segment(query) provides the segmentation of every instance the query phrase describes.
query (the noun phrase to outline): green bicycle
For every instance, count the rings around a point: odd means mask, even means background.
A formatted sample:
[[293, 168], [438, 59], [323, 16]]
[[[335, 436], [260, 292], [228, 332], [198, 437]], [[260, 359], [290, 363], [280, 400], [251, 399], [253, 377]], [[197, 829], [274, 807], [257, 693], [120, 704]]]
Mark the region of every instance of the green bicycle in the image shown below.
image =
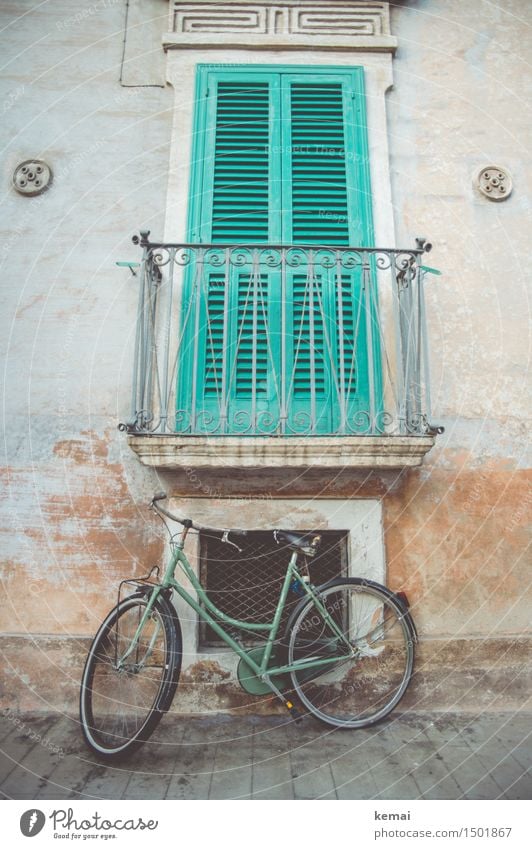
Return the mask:
[[[395, 594], [380, 584], [360, 578], [337, 578], [317, 588], [310, 581], [307, 559], [316, 555], [321, 539], [319, 534], [304, 535], [278, 530], [272, 532], [277, 543], [287, 546], [291, 553], [273, 620], [267, 623], [246, 622], [228, 617], [211, 602], [183, 551], [190, 529], [218, 536], [224, 543], [240, 548], [233, 540], [248, 534], [245, 530], [207, 528], [173, 515], [158, 504], [167, 494], [157, 492], [150, 504], [161, 518], [180, 523], [184, 529], [176, 535], [170, 532], [171, 556], [161, 581], [134, 579], [135, 591], [119, 602], [102, 623], [89, 650], [81, 682], [80, 705], [81, 726], [86, 743], [101, 759], [112, 760], [128, 755], [147, 740], [171, 704], [178, 685], [182, 659], [182, 635], [178, 617], [171, 597], [175, 590], [228, 646], [239, 655], [238, 678], [241, 685], [250, 694], [274, 693], [297, 720], [302, 716], [291, 700], [295, 697], [306, 710], [332, 726], [358, 728], [376, 723], [390, 713], [404, 695], [412, 675], [417, 635], [404, 593]], [[290, 614], [281, 637], [279, 631], [288, 596], [296, 588], [301, 597]], [[247, 647], [238, 639], [237, 629], [263, 638], [260, 646]], [[195, 599], [174, 577], [178, 563], [197, 594]]]

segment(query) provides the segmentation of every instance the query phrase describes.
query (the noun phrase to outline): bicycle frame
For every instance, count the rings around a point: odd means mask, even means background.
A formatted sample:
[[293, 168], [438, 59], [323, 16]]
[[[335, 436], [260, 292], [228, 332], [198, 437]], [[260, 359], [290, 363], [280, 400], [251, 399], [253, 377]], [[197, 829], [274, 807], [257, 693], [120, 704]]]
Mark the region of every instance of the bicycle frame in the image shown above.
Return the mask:
[[[145, 610], [130, 645], [117, 663], [123, 663], [136, 647], [145, 624], [160, 593], [169, 588], [174, 589], [218, 635], [253, 671], [256, 675], [267, 683], [276, 694], [280, 695], [270, 680], [270, 676], [323, 666], [329, 666], [337, 660], [344, 660], [355, 655], [356, 651], [326, 610], [315, 591], [303, 579], [297, 568], [297, 552], [293, 552], [289, 562], [272, 622], [266, 623], [246, 622], [229, 617], [217, 608], [209, 598], [191, 566], [183, 550], [187, 533], [186, 529], [180, 540], [172, 543], [173, 551], [161, 583], [154, 587]], [[269, 667], [275, 641], [277, 637], [290, 586], [294, 579], [298, 580], [304, 591], [349, 653], [341, 655], [337, 658], [315, 658], [279, 666]], [[263, 632], [266, 638], [265, 648], [260, 664], [228, 633], [220, 622], [230, 626], [250, 631]], [[197, 601], [175, 578], [175, 571], [178, 563], [199, 597]]]

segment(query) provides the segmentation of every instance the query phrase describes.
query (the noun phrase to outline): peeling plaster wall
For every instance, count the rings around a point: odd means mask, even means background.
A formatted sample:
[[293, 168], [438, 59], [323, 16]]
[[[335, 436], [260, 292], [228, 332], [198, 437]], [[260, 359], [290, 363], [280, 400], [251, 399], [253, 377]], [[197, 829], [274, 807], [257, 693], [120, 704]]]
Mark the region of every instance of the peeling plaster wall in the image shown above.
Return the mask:
[[[415, 233], [426, 235], [435, 246], [426, 263], [443, 270], [443, 277], [427, 277], [427, 306], [430, 322], [433, 419], [447, 428], [419, 472], [408, 475], [403, 487], [384, 500], [388, 564], [391, 585], [404, 587], [412, 597], [421, 632], [431, 637], [494, 636], [530, 633], [530, 569], [526, 554], [531, 506], [529, 448], [530, 395], [527, 390], [530, 364], [530, 158], [527, 151], [531, 125], [530, 70], [526, 61], [532, 50], [532, 9], [527, 0], [514, 0], [499, 7], [482, 2], [464, 3], [453, 0], [408, 1], [392, 5], [392, 29], [400, 45], [394, 61], [394, 89], [388, 94], [389, 138], [397, 239], [402, 243]], [[489, 163], [508, 168], [514, 180], [513, 195], [499, 204], [483, 197], [473, 186], [473, 175]]]
[[[160, 555], [162, 541], [143, 507], [154, 488], [154, 474], [141, 467], [126, 447], [115, 426], [128, 412], [138, 279], [114, 265], [116, 260], [138, 260], [140, 251], [131, 244], [131, 235], [142, 226], [161, 232], [164, 224], [172, 95], [171, 88], [122, 88], [119, 83], [125, 4], [108, 0], [88, 6], [62, 0], [40, 5], [23, 0], [1, 5], [3, 73], [0, 98], [2, 146], [0, 236], [3, 391], [4, 402], [0, 542], [3, 598], [0, 607], [0, 629], [3, 633], [71, 636], [91, 634], [112, 602], [118, 580], [131, 573], [141, 574]], [[168, 5], [162, 0], [133, 7], [123, 75], [124, 83], [165, 83], [160, 38], [166, 27]], [[11, 184], [14, 167], [28, 157], [41, 157], [53, 167], [54, 181], [50, 191], [35, 198], [18, 195]], [[29, 678], [42, 661], [35, 646], [28, 665]], [[58, 681], [50, 675], [43, 693], [53, 693]], [[4, 661], [9, 674], [21, 659], [18, 655]], [[35, 707], [43, 707], [36, 694]]]
[[[129, 236], [142, 227], [164, 233], [174, 96], [171, 88], [120, 88], [119, 83], [124, 5], [115, 1], [83, 8], [65, 0], [38, 7], [26, 0], [0, 7], [6, 68], [0, 95], [4, 152], [1, 183], [2, 355], [4, 360], [5, 438], [0, 523], [3, 596], [0, 613], [3, 701], [21, 708], [74, 707], [86, 641], [112, 603], [119, 579], [144, 572], [163, 554], [164, 539], [145, 505], [154, 489], [164, 487], [180, 498], [280, 496], [306, 502], [317, 497], [340, 500], [375, 499], [382, 503], [388, 584], [409, 594], [422, 638], [418, 681], [409, 695], [408, 707], [518, 707], [524, 702], [530, 603], [526, 523], [531, 501], [527, 465], [528, 300], [529, 164], [525, 146], [531, 123], [525, 56], [530, 55], [530, 3], [514, 0], [499, 9], [488, 3], [429, 0], [392, 5], [392, 29], [400, 44], [393, 66], [395, 85], [387, 96], [390, 158], [397, 244], [411, 244], [414, 235], [426, 235], [436, 246], [427, 261], [444, 272], [427, 280], [427, 305], [430, 318], [434, 421], [447, 427], [421, 469], [402, 473], [310, 471], [292, 480], [281, 469], [266, 475], [248, 471], [204, 475], [193, 483], [188, 474], [156, 474], [140, 465], [115, 427], [128, 413], [137, 280], [114, 262], [139, 258]], [[167, 1], [133, 3], [123, 79], [129, 84], [162, 83], [166, 72], [159, 39], [167, 26]], [[176, 709], [201, 710], [250, 706], [229, 678], [227, 660], [190, 657]], [[49, 160], [56, 178], [50, 193], [34, 199], [18, 196], [9, 185], [15, 164], [32, 155]], [[491, 162], [509, 167], [514, 180], [514, 195], [499, 205], [482, 198], [472, 186], [473, 171]]]

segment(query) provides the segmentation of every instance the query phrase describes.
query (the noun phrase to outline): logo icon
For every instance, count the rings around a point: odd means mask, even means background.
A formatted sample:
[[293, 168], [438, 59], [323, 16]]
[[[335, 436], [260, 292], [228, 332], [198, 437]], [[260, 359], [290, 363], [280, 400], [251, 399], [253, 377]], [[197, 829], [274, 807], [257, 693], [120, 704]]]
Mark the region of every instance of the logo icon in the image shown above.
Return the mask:
[[32, 837], [37, 835], [41, 831], [45, 824], [46, 818], [43, 812], [37, 809], [31, 809], [23, 813], [20, 819], [20, 828], [23, 835], [27, 837]]

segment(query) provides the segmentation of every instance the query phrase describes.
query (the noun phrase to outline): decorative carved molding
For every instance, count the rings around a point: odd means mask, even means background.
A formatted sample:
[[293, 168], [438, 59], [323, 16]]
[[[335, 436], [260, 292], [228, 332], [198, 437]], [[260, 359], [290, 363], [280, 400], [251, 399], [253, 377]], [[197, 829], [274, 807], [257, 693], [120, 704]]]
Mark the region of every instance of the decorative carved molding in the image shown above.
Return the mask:
[[186, 3], [176, 2], [174, 16], [174, 33], [188, 33], [201, 32], [205, 33], [242, 32], [249, 32], [257, 34], [265, 34], [272, 31], [272, 26], [278, 26], [278, 19], [273, 8], [269, 9], [263, 5], [251, 4], [234, 7], [219, 5], [215, 7], [205, 3]]
[[172, 32], [164, 39], [164, 48], [198, 48], [243, 47], [297, 49], [305, 48], [392, 51], [396, 49], [396, 39], [390, 35], [388, 2], [343, 2], [339, 0], [326, 4], [322, 2], [297, 2], [290, 0], [275, 3], [259, 2], [181, 2], [174, 0], [171, 17]]

